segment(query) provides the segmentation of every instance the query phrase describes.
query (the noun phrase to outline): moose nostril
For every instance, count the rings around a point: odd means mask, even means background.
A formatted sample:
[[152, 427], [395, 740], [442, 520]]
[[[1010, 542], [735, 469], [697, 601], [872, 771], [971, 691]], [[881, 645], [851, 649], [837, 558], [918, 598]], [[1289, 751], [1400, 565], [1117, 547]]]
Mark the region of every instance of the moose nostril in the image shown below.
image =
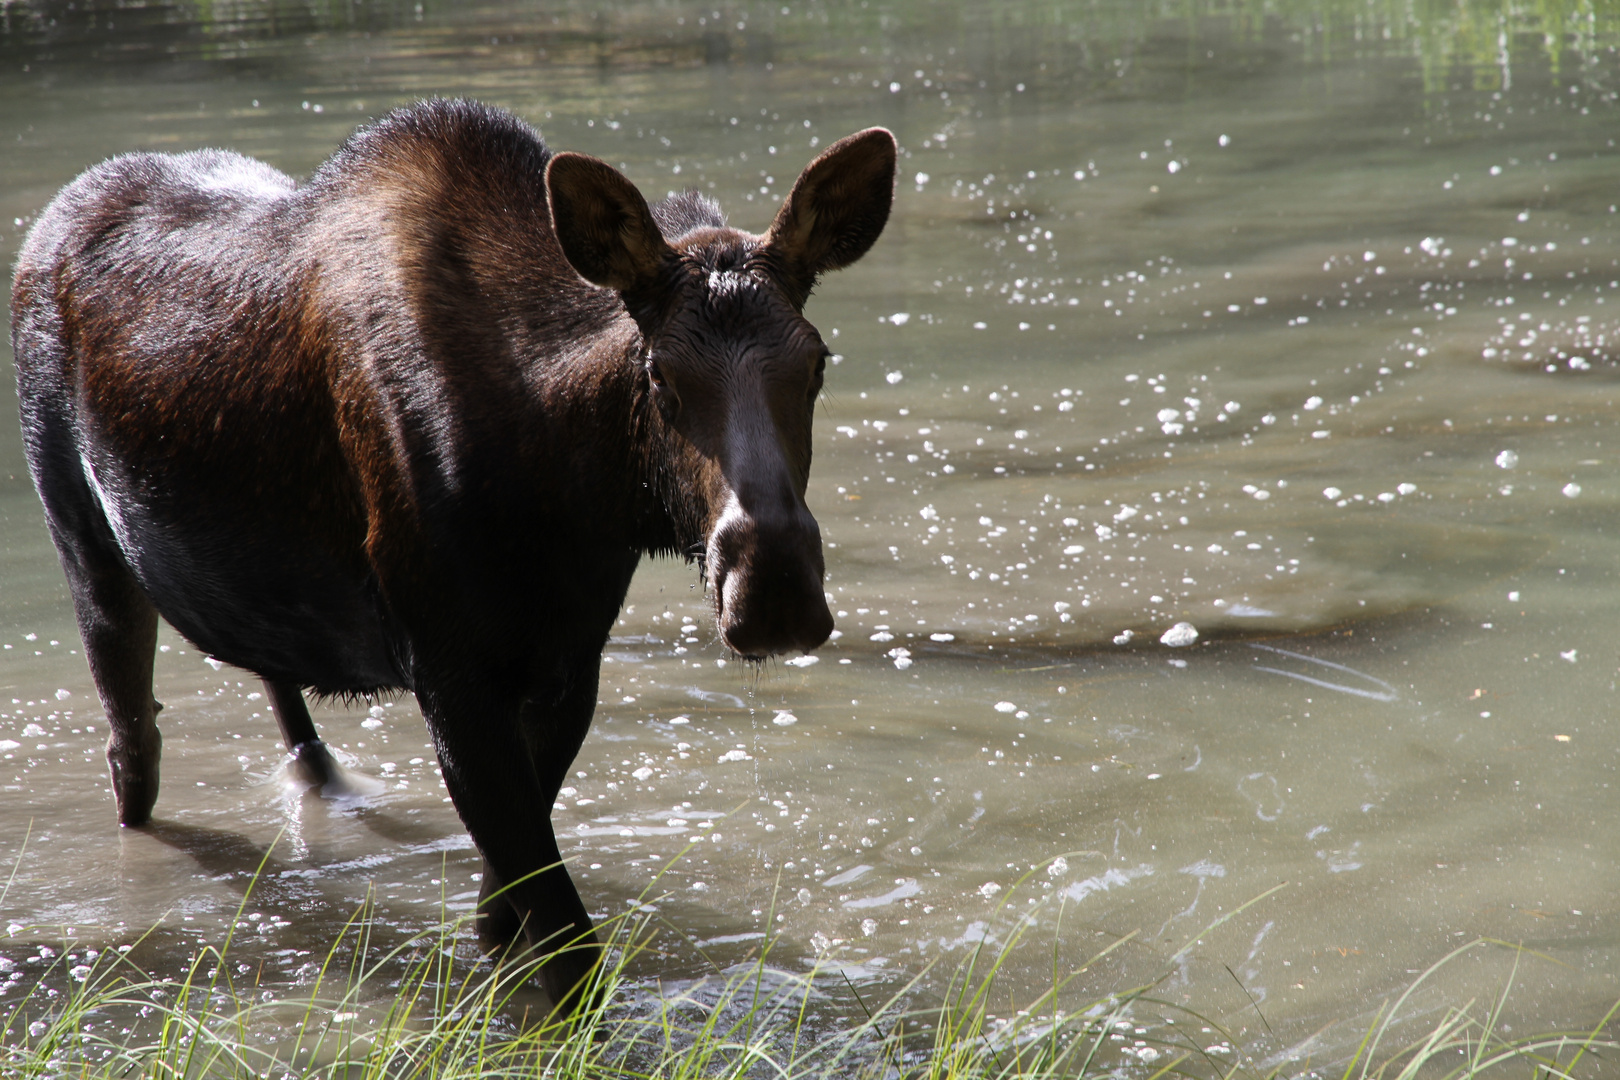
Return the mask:
[[817, 648], [828, 640], [834, 627], [833, 617], [823, 598], [819, 606], [819, 611], [813, 609], [806, 621], [805, 632], [800, 641], [796, 643], [797, 647], [807, 652]]

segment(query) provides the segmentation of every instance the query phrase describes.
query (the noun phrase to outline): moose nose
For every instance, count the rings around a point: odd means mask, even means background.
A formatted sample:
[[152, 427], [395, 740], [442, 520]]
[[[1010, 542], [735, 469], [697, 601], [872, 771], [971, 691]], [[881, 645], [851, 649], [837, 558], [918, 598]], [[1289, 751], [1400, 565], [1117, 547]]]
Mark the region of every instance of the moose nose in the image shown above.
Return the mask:
[[819, 526], [802, 502], [797, 503], [770, 514], [749, 514], [735, 502], [716, 528], [709, 543], [709, 564], [715, 575], [720, 632], [729, 647], [745, 657], [758, 658], [794, 650], [811, 651], [826, 641], [834, 626], [822, 587], [824, 567]]

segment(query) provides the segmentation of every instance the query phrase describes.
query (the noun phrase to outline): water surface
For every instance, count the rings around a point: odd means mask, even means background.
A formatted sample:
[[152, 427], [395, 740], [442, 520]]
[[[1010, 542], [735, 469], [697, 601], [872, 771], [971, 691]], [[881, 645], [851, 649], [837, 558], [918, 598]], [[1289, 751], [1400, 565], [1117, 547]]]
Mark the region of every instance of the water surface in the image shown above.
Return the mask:
[[[645, 564], [606, 655], [596, 724], [553, 816], [589, 906], [604, 916], [650, 898], [687, 937], [642, 971], [649, 988], [743, 960], [771, 933], [779, 965], [839, 967], [857, 985], [890, 986], [1033, 913], [1032, 950], [1014, 956], [1008, 987], [1036, 989], [1128, 933], [1136, 936], [1074, 984], [1076, 1000], [1171, 971], [1159, 993], [1224, 1021], [1259, 1061], [1333, 1061], [1351, 1054], [1374, 1010], [1457, 944], [1481, 936], [1526, 944], [1558, 962], [1522, 966], [1507, 1022], [1522, 1030], [1591, 1025], [1620, 993], [1616, 810], [1616, 360], [1615, 24], [1607, 6], [1564, 26], [1528, 6], [1467, 6], [1419, 19], [1365, 6], [871, 4], [408, 5], [175, 7], [9, 5], [0, 19], [0, 250], [9, 266], [31, 217], [80, 169], [120, 151], [228, 146], [305, 175], [359, 122], [424, 94], [471, 94], [515, 109], [560, 147], [607, 157], [651, 195], [695, 185], [719, 197], [737, 226], [760, 230], [816, 148], [872, 123], [897, 132], [903, 173], [890, 230], [864, 262], [827, 280], [808, 311], [840, 353], [821, 406], [809, 503], [822, 525], [839, 636], [814, 656], [756, 667], [726, 660], [691, 567]], [[166, 632], [157, 672], [167, 744], [157, 825], [139, 833], [117, 829], [100, 746], [106, 733], [22, 454], [10, 377], [0, 413], [0, 848], [18, 871], [1, 904], [14, 993], [40, 949], [106, 947], [160, 922], [155, 963], [222, 935], [269, 850], [245, 923], [267, 993], [296, 988], [366, 894], [401, 934], [472, 905], [479, 861], [445, 796], [413, 701], [316, 711], [326, 737], [387, 791], [355, 805], [291, 793], [258, 683]], [[1501, 987], [1513, 957], [1485, 951], [1451, 967], [1411, 1005], [1419, 1017]], [[1209, 922], [1282, 882], [1287, 885], [1177, 957]]]

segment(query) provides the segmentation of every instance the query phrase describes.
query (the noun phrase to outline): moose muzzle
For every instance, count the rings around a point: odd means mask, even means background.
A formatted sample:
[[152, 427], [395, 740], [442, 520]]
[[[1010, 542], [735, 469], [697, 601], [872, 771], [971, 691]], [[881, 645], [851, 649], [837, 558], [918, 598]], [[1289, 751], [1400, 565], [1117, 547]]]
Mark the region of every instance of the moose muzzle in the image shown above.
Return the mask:
[[734, 495], [709, 537], [707, 561], [715, 590], [718, 626], [727, 645], [741, 656], [757, 659], [784, 652], [813, 650], [826, 641], [834, 626], [823, 590], [824, 565], [819, 526], [801, 499], [790, 490], [755, 502], [752, 511]]

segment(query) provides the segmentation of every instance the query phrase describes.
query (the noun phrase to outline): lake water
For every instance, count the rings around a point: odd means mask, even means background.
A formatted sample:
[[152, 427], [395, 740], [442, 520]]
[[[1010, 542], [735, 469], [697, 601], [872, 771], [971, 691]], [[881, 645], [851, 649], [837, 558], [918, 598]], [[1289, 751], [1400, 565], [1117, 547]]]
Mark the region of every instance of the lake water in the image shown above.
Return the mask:
[[[718, 196], [736, 226], [760, 230], [815, 148], [873, 123], [894, 129], [904, 150], [894, 217], [874, 252], [825, 282], [808, 311], [840, 354], [819, 413], [809, 503], [822, 525], [839, 636], [807, 660], [727, 664], [692, 568], [644, 564], [605, 660], [598, 717], [554, 818], [588, 906], [617, 914], [646, 894], [689, 939], [639, 968], [648, 988], [746, 959], [769, 931], [779, 966], [841, 968], [856, 986], [890, 987], [1032, 917], [1005, 983], [1010, 999], [1135, 933], [1071, 987], [1077, 1001], [1169, 972], [1157, 995], [1224, 1021], [1256, 1061], [1283, 1066], [1348, 1058], [1376, 1009], [1458, 944], [1480, 937], [1527, 945], [1506, 1017], [1515, 1032], [1593, 1025], [1620, 994], [1620, 724], [1620, 483], [1616, 20], [1606, 5], [1561, 24], [1530, 3], [1462, 4], [1422, 16], [1384, 5], [793, 3], [229, 5], [12, 4], [0, 12], [0, 257], [9, 267], [31, 218], [81, 169], [120, 151], [228, 146], [305, 175], [358, 123], [420, 95], [472, 95], [515, 109], [559, 147], [607, 157], [651, 195], [695, 185]], [[0, 852], [16, 875], [0, 902], [5, 995], [19, 992], [39, 946], [106, 947], [162, 922], [148, 945], [159, 968], [225, 931], [268, 849], [247, 948], [264, 986], [291, 993], [367, 892], [402, 933], [471, 907], [480, 863], [443, 791], [414, 701], [316, 710], [325, 737], [387, 791], [357, 806], [288, 793], [280, 745], [255, 678], [207, 660], [166, 628], [157, 681], [167, 748], [155, 827], [120, 831], [104, 773], [104, 725], [22, 454], [10, 373], [0, 409]], [[1514, 954], [1485, 948], [1447, 967], [1406, 1005], [1415, 1023], [1504, 986]], [[1213, 920], [1281, 883], [1283, 887], [1179, 954]]]

